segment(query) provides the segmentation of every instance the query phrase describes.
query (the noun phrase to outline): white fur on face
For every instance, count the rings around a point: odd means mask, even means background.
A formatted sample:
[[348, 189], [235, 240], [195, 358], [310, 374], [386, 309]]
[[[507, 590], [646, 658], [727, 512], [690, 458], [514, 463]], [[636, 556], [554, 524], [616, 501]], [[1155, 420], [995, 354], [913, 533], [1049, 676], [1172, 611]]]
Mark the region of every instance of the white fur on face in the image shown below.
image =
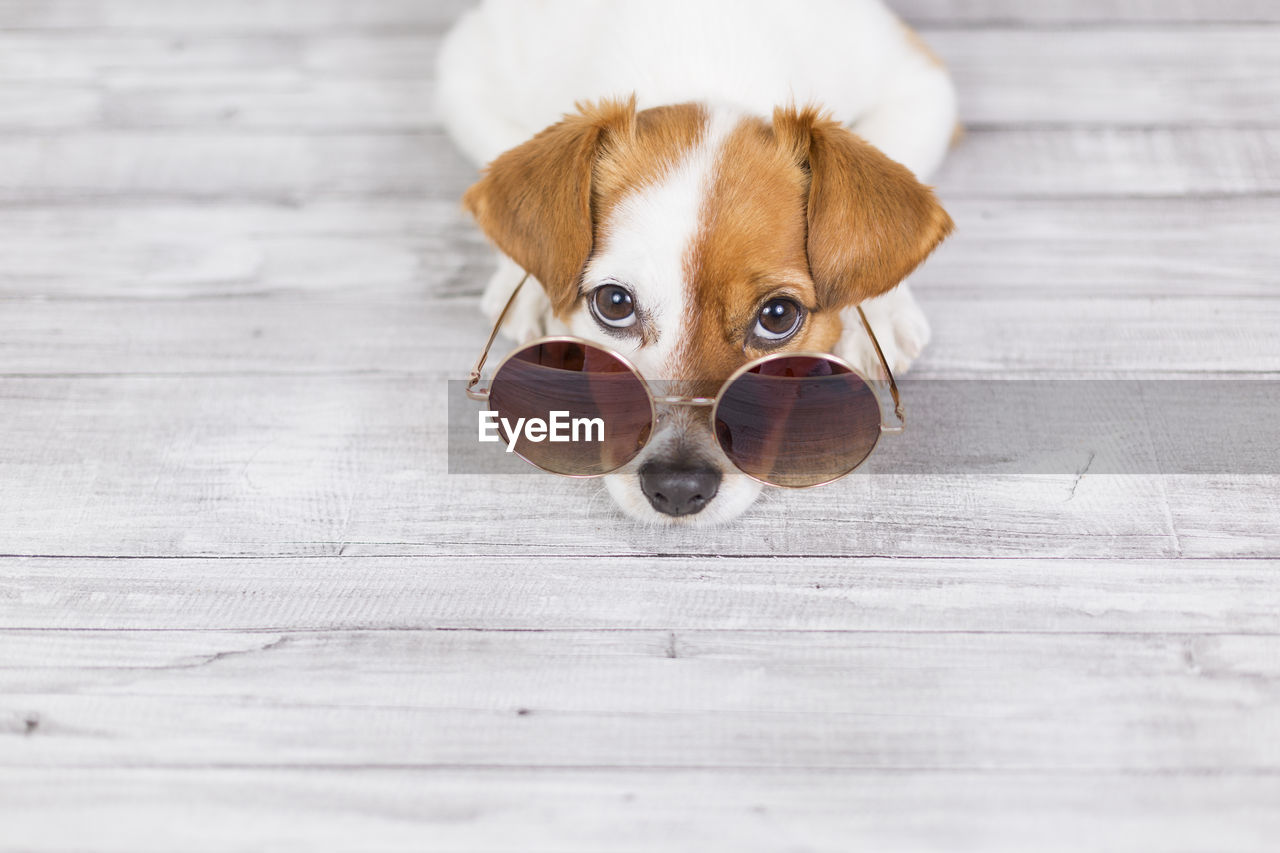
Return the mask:
[[[619, 201], [607, 221], [601, 223], [597, 236], [599, 247], [584, 272], [582, 289], [585, 295], [606, 282], [617, 282], [633, 292], [637, 309], [649, 324], [648, 342], [612, 336], [601, 328], [583, 302], [568, 322], [571, 334], [599, 342], [626, 355], [649, 382], [688, 377], [680, 355], [689, 350], [686, 339], [695, 327], [690, 316], [693, 302], [687, 262], [698, 236], [702, 211], [713, 184], [723, 144], [744, 117], [738, 110], [716, 107], [710, 113], [700, 141], [660, 179]], [[710, 414], [705, 410], [672, 411], [668, 406], [643, 452], [622, 471], [605, 477], [608, 490], [622, 509], [634, 518], [653, 523], [671, 523], [678, 520], [654, 510], [640, 488], [637, 473], [643, 462], [680, 455], [696, 457], [718, 468], [723, 477], [717, 494], [701, 512], [678, 519], [679, 523], [702, 524], [729, 521], [748, 507], [758, 495], [761, 485], [737, 471], [719, 449], [705, 424], [697, 425]]]
[[683, 378], [678, 356], [683, 337], [691, 327], [689, 315], [693, 282], [688, 280], [686, 263], [698, 234], [702, 210], [712, 185], [722, 146], [743, 117], [738, 111], [721, 108], [711, 111], [700, 141], [671, 169], [657, 181], [620, 200], [607, 221], [600, 223], [597, 234], [599, 248], [584, 271], [582, 289], [585, 296], [605, 282], [616, 282], [633, 291], [638, 311], [649, 321], [654, 337], [646, 345], [635, 339], [619, 338], [604, 333], [583, 302], [568, 322], [571, 333], [592, 340], [600, 340], [630, 358], [647, 380]]

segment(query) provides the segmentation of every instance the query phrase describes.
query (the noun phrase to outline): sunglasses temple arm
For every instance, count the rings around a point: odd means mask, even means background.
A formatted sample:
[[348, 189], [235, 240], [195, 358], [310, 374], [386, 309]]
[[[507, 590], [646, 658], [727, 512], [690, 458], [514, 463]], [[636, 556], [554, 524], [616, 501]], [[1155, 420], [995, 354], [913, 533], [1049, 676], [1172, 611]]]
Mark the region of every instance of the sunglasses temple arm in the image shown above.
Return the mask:
[[861, 306], [857, 305], [857, 312], [874, 348], [888, 381], [892, 398], [894, 403], [894, 411], [898, 421], [896, 429], [900, 430], [905, 427], [905, 417], [897, 385], [877, 338]]
[[492, 346], [500, 330], [522, 287], [529, 278], [529, 272], [525, 274], [517, 285], [500, 313], [476, 362], [469, 375], [466, 392], [470, 398], [480, 400], [486, 399], [488, 395], [487, 391], [474, 389], [481, 377], [482, 369], [486, 361]]

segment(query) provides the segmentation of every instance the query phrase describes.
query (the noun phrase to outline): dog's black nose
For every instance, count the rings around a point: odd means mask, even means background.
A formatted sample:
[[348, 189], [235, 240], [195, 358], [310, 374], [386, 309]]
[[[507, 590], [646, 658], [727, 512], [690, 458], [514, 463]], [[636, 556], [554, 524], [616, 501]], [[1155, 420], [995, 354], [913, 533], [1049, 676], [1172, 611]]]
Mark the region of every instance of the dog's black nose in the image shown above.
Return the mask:
[[701, 511], [717, 493], [722, 475], [718, 469], [703, 465], [694, 465], [666, 462], [647, 462], [639, 469], [639, 478], [642, 490], [656, 511], [673, 516], [691, 515]]

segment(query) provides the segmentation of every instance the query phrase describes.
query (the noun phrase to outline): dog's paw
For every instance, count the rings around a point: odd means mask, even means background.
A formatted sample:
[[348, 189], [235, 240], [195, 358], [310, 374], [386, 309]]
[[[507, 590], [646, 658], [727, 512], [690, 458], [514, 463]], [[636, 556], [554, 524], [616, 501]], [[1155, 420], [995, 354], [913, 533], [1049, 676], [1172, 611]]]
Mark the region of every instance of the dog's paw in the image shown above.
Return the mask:
[[[862, 308], [881, 348], [891, 371], [897, 376], [906, 373], [925, 348], [931, 337], [931, 328], [926, 316], [905, 283], [887, 293], [862, 303]], [[842, 312], [844, 331], [835, 351], [868, 376], [881, 377], [883, 371], [855, 307]]]
[[927, 318], [922, 309], [909, 291], [904, 290], [905, 296], [898, 308], [892, 312], [889, 321], [892, 332], [892, 342], [897, 351], [896, 357], [897, 361], [888, 358], [891, 369], [897, 372], [905, 372], [916, 358], [920, 356], [931, 337], [931, 328]]
[[[553, 333], [552, 326], [554, 322], [550, 302], [538, 281], [531, 277], [522, 289], [508, 313], [502, 329], [503, 333], [516, 342], [520, 343]], [[496, 322], [525, 273], [521, 268], [504, 256], [499, 258], [498, 266], [482, 294], [480, 305], [482, 312], [492, 322]]]

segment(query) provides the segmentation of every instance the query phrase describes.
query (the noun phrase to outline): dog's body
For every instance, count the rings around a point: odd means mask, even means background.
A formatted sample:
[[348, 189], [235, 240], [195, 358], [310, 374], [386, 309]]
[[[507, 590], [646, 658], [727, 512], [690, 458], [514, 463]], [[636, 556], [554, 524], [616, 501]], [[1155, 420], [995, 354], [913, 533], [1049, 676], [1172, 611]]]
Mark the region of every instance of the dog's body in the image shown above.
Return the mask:
[[[478, 165], [491, 164], [465, 202], [502, 254], [482, 304], [495, 317], [526, 270], [543, 286], [524, 288], [505, 328], [517, 341], [563, 331], [600, 342], [627, 355], [647, 378], [692, 381], [705, 390], [753, 357], [775, 350], [826, 350], [844, 357], [870, 376], [881, 372], [868, 338], [850, 312], [862, 304], [896, 373], [905, 370], [927, 341], [929, 326], [903, 280], [950, 229], [950, 220], [919, 181], [937, 169], [956, 128], [955, 96], [947, 72], [916, 36], [876, 0], [487, 0], [460, 20], [443, 45], [439, 68], [439, 109], [457, 143]], [[621, 507], [641, 520], [725, 520], [752, 503], [760, 486], [728, 465], [692, 412], [666, 412], [653, 439], [634, 463], [605, 480]], [[674, 505], [656, 491], [678, 492], [692, 470], [716, 472], [708, 495]], [[597, 310], [603, 297], [624, 301], [635, 310], [618, 325]], [[797, 324], [785, 337], [766, 327], [794, 315]], [[838, 121], [799, 107], [792, 104], [820, 104]]]

